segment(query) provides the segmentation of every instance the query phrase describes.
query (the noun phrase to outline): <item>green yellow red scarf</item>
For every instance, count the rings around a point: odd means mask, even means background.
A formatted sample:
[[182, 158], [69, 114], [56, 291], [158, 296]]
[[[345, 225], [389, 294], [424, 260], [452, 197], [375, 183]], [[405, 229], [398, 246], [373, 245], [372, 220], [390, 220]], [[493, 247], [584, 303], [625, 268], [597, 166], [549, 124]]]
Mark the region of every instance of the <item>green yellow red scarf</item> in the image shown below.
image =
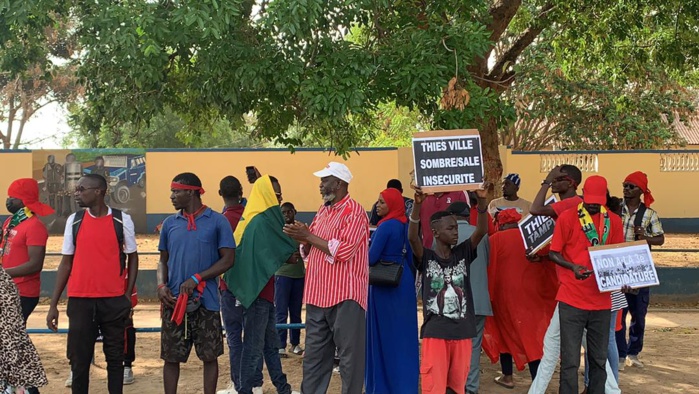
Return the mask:
[[593, 221], [588, 211], [584, 208], [584, 204], [582, 202], [578, 207], [578, 215], [582, 229], [593, 247], [594, 246], [600, 245], [599, 234], [602, 234], [602, 245], [606, 244], [609, 235], [610, 223], [609, 214], [605, 206], [600, 206], [600, 213], [604, 219], [600, 221], [600, 228], [596, 229]]

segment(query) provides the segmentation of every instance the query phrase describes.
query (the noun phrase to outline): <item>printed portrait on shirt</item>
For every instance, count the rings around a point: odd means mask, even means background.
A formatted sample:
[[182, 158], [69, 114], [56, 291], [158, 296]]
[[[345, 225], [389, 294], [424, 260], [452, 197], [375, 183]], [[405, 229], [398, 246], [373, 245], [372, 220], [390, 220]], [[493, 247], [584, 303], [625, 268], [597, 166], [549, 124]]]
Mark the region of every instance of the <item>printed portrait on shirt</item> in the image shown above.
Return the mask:
[[465, 273], [466, 269], [466, 263], [465, 259], [461, 259], [456, 266], [450, 267], [442, 267], [437, 261], [429, 260], [427, 268], [424, 273], [430, 285], [427, 290], [429, 291], [427, 306], [429, 312], [452, 319], [460, 319], [465, 318], [467, 310], [467, 298], [464, 293], [464, 289], [467, 278]]

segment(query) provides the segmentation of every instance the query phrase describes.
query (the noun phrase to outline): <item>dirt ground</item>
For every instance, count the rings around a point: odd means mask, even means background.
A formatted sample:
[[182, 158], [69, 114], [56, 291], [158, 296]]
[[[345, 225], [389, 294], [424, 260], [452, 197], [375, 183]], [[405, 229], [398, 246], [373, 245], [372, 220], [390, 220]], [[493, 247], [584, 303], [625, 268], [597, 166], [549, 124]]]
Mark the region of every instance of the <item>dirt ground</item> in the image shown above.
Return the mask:
[[[699, 267], [699, 253], [687, 252], [660, 252], [654, 251], [653, 256], [656, 265], [664, 267]], [[157, 235], [153, 234], [137, 236], [138, 251], [142, 253], [139, 257], [139, 263], [140, 269], [155, 269], [158, 261], [158, 256], [144, 253], [151, 252], [157, 252], [157, 248], [159, 239]], [[695, 249], [699, 250], [699, 235], [689, 234], [666, 234], [666, 243], [662, 246], [653, 250], [672, 249]], [[58, 253], [60, 252], [63, 240], [63, 236], [50, 236], [47, 246], [47, 251]], [[60, 256], [46, 256], [44, 269], [56, 269], [60, 261]]]
[[[694, 367], [699, 360], [694, 349], [695, 344], [699, 341], [699, 309], [673, 309], [684, 305], [667, 305], [670, 309], [657, 309], [650, 312], [642, 360], [647, 364], [645, 370], [628, 367], [621, 374], [620, 385], [624, 393], [699, 393], [699, 376]], [[137, 359], [134, 365], [135, 383], [125, 388], [125, 392], [153, 393], [162, 392], [162, 363], [159, 357], [160, 333], [139, 333], [137, 343]], [[58, 334], [32, 335], [32, 339], [39, 351], [49, 378], [49, 385], [41, 391], [51, 393], [70, 393], [63, 385], [70, 370], [65, 356], [66, 336]], [[517, 372], [515, 379], [516, 387], [513, 391], [494, 385], [493, 379], [499, 373], [499, 366], [492, 364], [483, 356], [481, 363], [482, 374], [480, 394], [526, 393], [530, 382], [528, 371]], [[201, 381], [201, 362], [192, 354], [189, 363], [182, 365], [179, 393], [196, 394], [203, 393]], [[699, 267], [699, 254], [690, 252], [674, 253], [653, 252], [656, 266], [673, 267]], [[92, 368], [90, 393], [100, 394], [106, 393], [106, 374], [104, 358], [98, 348], [96, 355], [96, 366]], [[135, 318], [137, 327], [160, 327], [158, 308], [156, 304], [143, 304], [138, 306]], [[699, 249], [699, 235], [688, 235], [668, 234], [663, 249]], [[293, 389], [298, 390], [302, 376], [302, 358], [288, 358], [283, 360], [283, 368]], [[154, 235], [138, 235], [139, 252], [157, 252], [158, 237]], [[46, 305], [40, 305], [30, 319], [29, 328], [45, 328]], [[220, 357], [219, 389], [225, 388], [229, 380], [229, 365], [227, 355]], [[140, 269], [155, 269], [158, 256], [142, 254], [140, 260]], [[48, 252], [59, 252], [62, 244], [62, 236], [52, 236], [47, 247]], [[341, 384], [339, 375], [334, 373], [328, 393], [340, 393]], [[61, 257], [47, 257], [44, 269], [55, 269]], [[277, 393], [265, 372], [264, 393], [268, 394]], [[558, 387], [557, 372], [546, 393], [556, 393]], [[67, 327], [65, 314], [61, 313], [61, 327]]]
[[[699, 376], [695, 368], [699, 359], [694, 348], [699, 340], [699, 310], [656, 310], [649, 311], [644, 349], [641, 358], [647, 365], [644, 369], [628, 367], [620, 373], [620, 386], [624, 393], [654, 394], [665, 393], [699, 393]], [[135, 384], [125, 387], [124, 393], [153, 393], [162, 392], [162, 363], [159, 357], [159, 333], [138, 333], [137, 338], [137, 358], [134, 364]], [[61, 334], [31, 335], [48, 375], [49, 385], [41, 390], [45, 393], [70, 393], [63, 385], [70, 369], [65, 356], [66, 336]], [[516, 388], [510, 391], [493, 384], [493, 378], [498, 375], [499, 367], [483, 357], [481, 361], [482, 376], [480, 394], [526, 393], [530, 380], [528, 371], [518, 372], [515, 377]], [[201, 362], [192, 354], [189, 363], [182, 365], [179, 388], [181, 394], [203, 394]], [[96, 353], [96, 366], [92, 367], [90, 392], [96, 394], [106, 394], [106, 374], [104, 358], [98, 345]], [[135, 318], [137, 327], [159, 327], [158, 306], [153, 303], [137, 306]], [[293, 389], [298, 390], [302, 379], [302, 358], [285, 358], [283, 362], [283, 368]], [[229, 380], [229, 366], [227, 354], [219, 359], [219, 389], [225, 388]], [[39, 306], [30, 319], [29, 328], [44, 328], [47, 306]], [[334, 373], [328, 393], [340, 393], [341, 384], [339, 375]], [[264, 394], [277, 393], [265, 372]], [[558, 373], [556, 373], [547, 393], [557, 393], [558, 383]], [[60, 317], [60, 327], [67, 327], [67, 322], [62, 309]]]

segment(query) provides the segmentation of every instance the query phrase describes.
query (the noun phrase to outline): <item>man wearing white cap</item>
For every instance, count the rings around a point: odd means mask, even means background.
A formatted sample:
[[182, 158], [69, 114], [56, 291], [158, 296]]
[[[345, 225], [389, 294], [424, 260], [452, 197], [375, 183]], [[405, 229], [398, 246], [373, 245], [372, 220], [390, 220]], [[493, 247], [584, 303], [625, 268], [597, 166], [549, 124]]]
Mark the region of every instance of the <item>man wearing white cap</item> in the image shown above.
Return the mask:
[[331, 161], [325, 168], [314, 173], [320, 180], [320, 192], [324, 201], [310, 227], [300, 222], [285, 226], [284, 232], [301, 243], [301, 254], [308, 263], [304, 301], [307, 306], [306, 313], [306, 349], [303, 365], [303, 377], [301, 392], [305, 394], [323, 394], [327, 392], [333, 369], [334, 349], [338, 349], [342, 382], [342, 394], [361, 394], [363, 389], [365, 360], [365, 316], [368, 292], [368, 250], [369, 228], [368, 217], [362, 206], [350, 197], [347, 187], [353, 177], [346, 165]]

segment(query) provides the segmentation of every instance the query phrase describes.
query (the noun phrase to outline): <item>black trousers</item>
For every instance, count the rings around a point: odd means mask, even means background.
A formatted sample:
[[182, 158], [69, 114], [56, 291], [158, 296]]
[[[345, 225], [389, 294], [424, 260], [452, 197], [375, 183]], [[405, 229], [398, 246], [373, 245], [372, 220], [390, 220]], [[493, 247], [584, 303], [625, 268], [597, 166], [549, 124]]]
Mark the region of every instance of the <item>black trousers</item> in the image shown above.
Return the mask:
[[[501, 370], [503, 375], [513, 375], [514, 371], [513, 360], [512, 354], [502, 353], [500, 355]], [[532, 381], [536, 378], [536, 376], [540, 362], [540, 360], [535, 360], [528, 363], [529, 370]]]
[[133, 324], [133, 318], [127, 318], [125, 333], [125, 337], [126, 343], [125, 342], [124, 367], [132, 367], [132, 364], [135, 359], [135, 350], [136, 334], [136, 330]]
[[561, 331], [560, 335], [561, 341], [561, 365], [559, 394], [565, 394], [578, 393], [578, 371], [580, 364], [580, 358], [583, 330], [587, 328], [587, 353], [589, 364], [589, 379], [588, 394], [605, 394], [606, 375], [605, 364], [607, 359], [611, 310], [588, 311], [577, 308], [559, 301], [559, 312]]
[[69, 318], [68, 343], [68, 355], [71, 365], [71, 370], [73, 375], [72, 394], [89, 394], [89, 372], [98, 330], [103, 334], [103, 349], [107, 363], [108, 385], [109, 394], [123, 394], [123, 367], [125, 348], [125, 329], [131, 306], [131, 301], [125, 296], [106, 298], [69, 298], [67, 308], [67, 314]]

